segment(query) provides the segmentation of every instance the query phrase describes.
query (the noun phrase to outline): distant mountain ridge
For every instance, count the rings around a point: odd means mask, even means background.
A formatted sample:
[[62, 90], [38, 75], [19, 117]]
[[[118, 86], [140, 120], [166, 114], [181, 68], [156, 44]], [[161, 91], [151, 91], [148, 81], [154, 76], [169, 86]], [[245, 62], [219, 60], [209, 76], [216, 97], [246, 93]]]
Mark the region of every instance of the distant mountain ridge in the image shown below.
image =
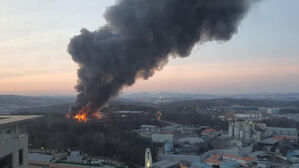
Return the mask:
[[139, 100], [145, 99], [146, 101], [156, 99], [166, 100], [170, 102], [175, 101], [182, 100], [186, 100], [207, 99], [213, 99], [224, 98], [245, 99], [268, 99], [275, 100], [290, 101], [294, 101], [299, 100], [299, 93], [266, 93], [246, 94], [226, 95], [222, 95], [202, 94], [182, 93], [169, 92], [151, 93], [145, 92], [141, 92], [139, 93], [135, 93], [122, 95], [118, 98], [128, 99]]
[[[221, 99], [225, 98], [234, 99], [263, 100], [273, 100], [290, 102], [293, 101], [299, 101], [299, 93], [266, 93], [248, 94], [226, 95], [220, 95], [183, 93], [167, 92], [154, 93], [142, 92], [138, 92], [140, 93], [124, 94], [119, 96], [109, 101], [109, 103], [114, 103], [144, 105], [151, 105], [183, 101], [204, 100]], [[8, 113], [22, 109], [38, 108], [42, 107], [59, 105], [66, 104], [70, 105], [71, 103], [75, 101], [75, 96], [31, 96], [9, 95], [0, 95], [0, 113]]]
[[18, 109], [25, 108], [32, 108], [48, 106], [53, 105], [70, 103], [74, 101], [75, 97], [70, 97], [72, 96], [66, 97], [68, 96], [63, 97], [45, 96], [29, 96], [11, 95], [0, 95], [0, 113], [9, 113]]

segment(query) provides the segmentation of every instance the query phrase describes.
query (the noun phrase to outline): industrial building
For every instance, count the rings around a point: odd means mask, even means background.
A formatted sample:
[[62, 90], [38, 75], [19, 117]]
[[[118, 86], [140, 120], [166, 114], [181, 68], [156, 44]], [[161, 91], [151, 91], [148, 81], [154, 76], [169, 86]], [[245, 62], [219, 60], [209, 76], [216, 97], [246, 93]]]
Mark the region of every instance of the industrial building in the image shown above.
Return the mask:
[[246, 114], [240, 113], [242, 114], [235, 114], [235, 118], [239, 120], [243, 120], [258, 121], [263, 119], [263, 118], [262, 114], [258, 113], [254, 112], [256, 113], [250, 113]]
[[266, 130], [266, 134], [269, 136], [277, 136], [275, 137], [279, 136], [285, 138], [285, 141], [288, 142], [297, 142], [298, 139], [297, 130], [296, 128], [289, 128], [273, 127], [267, 127]]
[[112, 120], [135, 120], [133, 121], [140, 120], [154, 118], [153, 114], [149, 112], [143, 111], [113, 111], [108, 114], [108, 118]]
[[4, 115], [0, 116], [0, 167], [3, 168], [27, 168], [28, 166], [28, 141], [27, 126], [27, 122], [28, 122], [37, 118], [42, 117], [38, 115], [10, 116], [2, 116]]
[[229, 124], [229, 128], [228, 133], [229, 131], [229, 136], [231, 139], [240, 140], [251, 140], [252, 138], [253, 127], [253, 123], [252, 122], [244, 121], [242, 122], [232, 122]]
[[160, 128], [158, 126], [154, 125], [141, 125], [139, 132], [143, 134], [147, 134], [158, 133], [160, 132]]
[[215, 154], [204, 160], [204, 162], [211, 166], [224, 164], [225, 166], [227, 163], [231, 163], [228, 165], [245, 165], [252, 162], [254, 159], [255, 158], [247, 157], [241, 157], [236, 155], [224, 154]]

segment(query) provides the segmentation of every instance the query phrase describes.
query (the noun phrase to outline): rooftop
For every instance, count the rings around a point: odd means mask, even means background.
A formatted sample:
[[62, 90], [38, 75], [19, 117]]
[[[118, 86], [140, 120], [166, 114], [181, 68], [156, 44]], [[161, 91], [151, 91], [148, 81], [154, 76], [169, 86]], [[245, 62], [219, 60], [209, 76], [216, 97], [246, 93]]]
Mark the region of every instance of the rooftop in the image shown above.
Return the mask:
[[202, 132], [204, 133], [211, 133], [217, 131], [214, 129], [207, 129]]
[[155, 128], [159, 127], [155, 125], [144, 125], [146, 124], [140, 126], [142, 127]]
[[259, 142], [259, 144], [272, 145], [273, 145], [279, 142], [279, 141], [273, 138], [268, 138], [266, 139], [265, 139]]
[[295, 128], [289, 128], [275, 127], [267, 127], [267, 130], [275, 130], [288, 131], [297, 131], [297, 129]]
[[208, 159], [206, 159], [205, 162], [207, 163], [216, 164], [220, 164], [221, 162], [216, 160]]
[[140, 114], [145, 112], [143, 111], [114, 111], [111, 113], [125, 114]]
[[161, 160], [161, 161], [153, 163], [153, 165], [154, 167], [165, 168], [169, 167], [174, 166], [180, 163], [179, 161], [175, 160]]
[[219, 164], [220, 164], [224, 162], [227, 162], [229, 160], [242, 160], [246, 162], [250, 162], [255, 159], [248, 157], [243, 157], [235, 155], [225, 154], [215, 154], [204, 160], [206, 163]]
[[201, 160], [200, 156], [196, 155], [190, 155], [174, 154], [159, 154], [158, 157], [163, 160], [171, 160], [182, 161], [193, 162]]
[[0, 127], [2, 127], [12, 125], [19, 124], [25, 122], [30, 121], [37, 118], [42, 117], [42, 115], [0, 115]]
[[287, 156], [290, 157], [299, 156], [299, 150], [291, 150], [287, 152]]
[[53, 156], [51, 155], [46, 154], [34, 153], [29, 153], [28, 156], [28, 160], [37, 161], [50, 162], [51, 159], [52, 161]]

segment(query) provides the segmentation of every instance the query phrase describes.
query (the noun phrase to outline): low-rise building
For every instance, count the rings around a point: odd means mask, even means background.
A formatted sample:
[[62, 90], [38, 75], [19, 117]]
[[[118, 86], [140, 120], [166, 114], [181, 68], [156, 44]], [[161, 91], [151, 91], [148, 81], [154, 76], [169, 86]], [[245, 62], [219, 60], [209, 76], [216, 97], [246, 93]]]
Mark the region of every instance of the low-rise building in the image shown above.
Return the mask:
[[205, 136], [208, 136], [216, 132], [216, 130], [214, 129], [206, 129], [202, 131], [201, 134], [201, 135]]
[[281, 109], [282, 108], [267, 108], [267, 113], [270, 114], [274, 114], [278, 113]]
[[150, 119], [148, 118], [153, 118], [153, 114], [152, 116], [151, 113], [144, 111], [113, 111], [108, 115], [110, 119], [115, 120], [143, 120], [145, 118]]
[[297, 129], [295, 128], [289, 128], [273, 127], [267, 127], [266, 130], [266, 134], [269, 136], [281, 136], [285, 137], [286, 142], [297, 142], [298, 138], [297, 134]]
[[243, 114], [245, 113], [235, 114], [235, 118], [239, 119], [240, 120], [246, 120], [255, 121], [262, 120], [263, 118], [262, 114], [258, 113], [254, 112], [256, 113], [251, 113]]
[[158, 126], [154, 125], [141, 125], [140, 130], [140, 132], [145, 133], [149, 133], [147, 134], [154, 133], [159, 133], [160, 132], [160, 128]]
[[152, 134], [152, 142], [159, 143], [166, 143], [164, 142], [169, 141], [173, 142], [173, 138], [174, 140], [173, 135], [174, 134]]
[[53, 159], [53, 155], [48, 154], [34, 153], [29, 153], [28, 155], [28, 159], [30, 162], [33, 161], [48, 162], [49, 162]]
[[217, 165], [219, 165], [218, 166], [222, 164], [222, 166], [226, 162], [230, 163], [233, 162], [237, 163], [235, 164], [231, 164], [236, 166], [240, 164], [244, 165], [252, 163], [254, 160], [254, 158], [248, 157], [242, 157], [237, 155], [225, 154], [219, 154], [217, 153], [205, 159], [204, 162], [212, 166]]

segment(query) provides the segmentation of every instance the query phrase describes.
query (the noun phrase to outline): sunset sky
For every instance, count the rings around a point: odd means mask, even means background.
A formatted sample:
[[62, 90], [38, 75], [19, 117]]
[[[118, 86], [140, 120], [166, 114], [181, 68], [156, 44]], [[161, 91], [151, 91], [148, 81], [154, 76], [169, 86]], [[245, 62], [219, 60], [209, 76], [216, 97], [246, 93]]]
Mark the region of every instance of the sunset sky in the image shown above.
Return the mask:
[[[230, 42], [210, 42], [196, 46], [190, 56], [186, 58], [178, 58], [170, 59], [167, 65], [153, 77], [145, 81], [139, 79], [134, 86], [123, 90], [127, 93], [144, 91], [149, 92], [155, 92], [166, 91], [216, 94], [231, 94], [248, 93], [271, 92], [276, 93], [299, 92], [299, 21], [299, 0], [264, 0], [255, 6], [241, 24], [238, 32]], [[50, 95], [66, 95], [75, 94], [74, 86], [77, 79], [76, 73], [77, 67], [66, 50], [70, 38], [79, 33], [80, 29], [84, 27], [90, 30], [94, 30], [106, 23], [102, 16], [107, 6], [115, 4], [113, 0], [30, 0], [23, 1], [15, 0], [0, 0], [0, 94]]]

